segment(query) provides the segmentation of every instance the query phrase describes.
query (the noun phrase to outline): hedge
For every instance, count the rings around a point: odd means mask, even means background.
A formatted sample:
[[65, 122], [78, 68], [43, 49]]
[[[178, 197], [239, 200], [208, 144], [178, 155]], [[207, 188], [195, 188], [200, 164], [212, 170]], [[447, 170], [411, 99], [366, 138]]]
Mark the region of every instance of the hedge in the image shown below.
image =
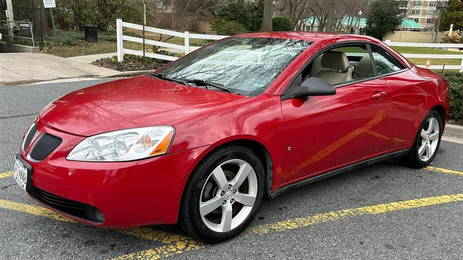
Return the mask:
[[291, 31], [294, 29], [294, 25], [291, 20], [287, 17], [274, 17], [272, 20], [273, 31]]
[[450, 117], [457, 120], [462, 120], [463, 118], [463, 73], [444, 73], [443, 76], [444, 76], [448, 79], [450, 88], [449, 90], [449, 94], [451, 106], [450, 111]]

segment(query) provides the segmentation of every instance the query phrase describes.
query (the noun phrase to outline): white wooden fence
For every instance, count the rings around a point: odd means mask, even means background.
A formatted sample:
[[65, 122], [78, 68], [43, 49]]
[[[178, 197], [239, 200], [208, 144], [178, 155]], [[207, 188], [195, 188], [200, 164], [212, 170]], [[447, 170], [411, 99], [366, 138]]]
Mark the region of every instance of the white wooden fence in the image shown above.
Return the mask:
[[[145, 26], [145, 31], [148, 32], [171, 36], [184, 38], [184, 45], [170, 43], [146, 39], [145, 40], [145, 45], [158, 46], [165, 48], [179, 50], [186, 54], [201, 47], [190, 45], [190, 39], [219, 40], [228, 36], [217, 35], [197, 34], [189, 33], [188, 31], [180, 32]], [[124, 41], [139, 43], [143, 43], [143, 38], [134, 37], [132, 36], [124, 35], [124, 28], [129, 28], [142, 31], [143, 27], [142, 25], [125, 22], [118, 18], [116, 22], [117, 26], [117, 56], [120, 63], [124, 58], [124, 54], [130, 54], [139, 56], [143, 56], [143, 51], [124, 48]], [[164, 60], [173, 61], [179, 57], [167, 55], [147, 52], [146, 50], [145, 55], [148, 57]]]
[[[460, 65], [449, 65], [445, 64], [435, 65], [418, 65], [418, 66], [430, 69], [439, 70], [458, 70], [463, 73], [463, 53], [459, 52], [455, 52], [455, 54], [420, 54], [402, 53], [405, 57], [409, 58], [428, 59], [426, 60], [437, 59], [457, 59], [461, 61]], [[386, 41], [384, 42], [390, 46], [411, 47], [441, 48], [439, 49], [456, 49], [463, 48], [463, 44], [439, 43], [423, 43], [401, 42], [396, 42]]]

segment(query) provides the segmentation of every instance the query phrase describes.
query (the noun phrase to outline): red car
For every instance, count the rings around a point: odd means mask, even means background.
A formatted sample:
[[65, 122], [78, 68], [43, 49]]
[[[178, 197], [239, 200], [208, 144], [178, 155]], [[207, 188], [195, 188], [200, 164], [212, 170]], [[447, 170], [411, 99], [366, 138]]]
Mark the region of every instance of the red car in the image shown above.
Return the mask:
[[47, 105], [26, 133], [20, 151], [15, 160], [15, 179], [32, 197], [53, 210], [76, 220], [100, 227], [125, 227], [179, 223], [190, 236], [208, 242], [223, 241], [239, 234], [251, 223], [264, 198], [271, 198], [291, 188], [392, 157], [401, 157], [413, 167], [422, 167], [432, 162], [438, 149], [449, 109], [448, 86], [446, 79], [426, 69], [419, 68], [380, 41], [365, 36], [291, 32], [244, 34], [215, 42], [161, 68], [154, 74], [119, 80], [75, 91]]

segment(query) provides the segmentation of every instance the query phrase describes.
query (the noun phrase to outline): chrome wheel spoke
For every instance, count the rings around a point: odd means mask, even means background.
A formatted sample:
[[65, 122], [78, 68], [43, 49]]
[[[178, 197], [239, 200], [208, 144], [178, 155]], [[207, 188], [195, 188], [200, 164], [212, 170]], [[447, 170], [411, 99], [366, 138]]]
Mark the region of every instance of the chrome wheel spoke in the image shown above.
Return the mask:
[[205, 202], [201, 202], [200, 205], [200, 212], [201, 216], [205, 216], [221, 206], [222, 206], [223, 200], [220, 196], [217, 196]]
[[426, 146], [426, 144], [427, 143], [423, 142], [418, 150], [418, 154], [421, 156], [423, 156]]
[[251, 206], [253, 206], [256, 199], [256, 196], [251, 194], [239, 193], [238, 192], [235, 196], [236, 203], [237, 202], [242, 204], [245, 206], [253, 207]]
[[422, 138], [425, 138], [423, 139], [427, 138], [427, 133], [423, 128], [421, 131], [421, 134], [420, 134]]
[[232, 179], [232, 184], [235, 189], [239, 188], [245, 180], [253, 170], [251, 166], [247, 163], [245, 164], [240, 165], [240, 168], [237, 174], [233, 180]]
[[222, 207], [222, 216], [220, 225], [221, 225], [222, 232], [226, 232], [231, 230], [232, 220], [232, 212], [233, 214], [232, 208], [232, 204], [228, 203], [223, 206]]
[[213, 178], [221, 190], [225, 190], [227, 188], [228, 184], [225, 174], [220, 164], [219, 166], [214, 169], [212, 173]]
[[428, 160], [432, 155], [431, 151], [432, 149], [430, 144], [426, 144], [426, 149], [425, 147], [426, 151], [426, 156]]
[[430, 136], [430, 140], [432, 141], [434, 141], [438, 140], [439, 134], [439, 132], [434, 132], [436, 133], [432, 133]]
[[428, 134], [431, 134], [432, 131], [434, 126], [434, 118], [430, 118], [428, 125], [428, 127], [426, 131]]

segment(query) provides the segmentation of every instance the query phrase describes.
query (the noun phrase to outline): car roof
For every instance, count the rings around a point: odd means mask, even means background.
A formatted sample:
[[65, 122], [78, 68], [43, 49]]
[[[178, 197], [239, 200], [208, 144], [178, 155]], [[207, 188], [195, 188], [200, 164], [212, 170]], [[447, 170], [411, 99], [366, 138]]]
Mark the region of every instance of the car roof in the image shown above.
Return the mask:
[[291, 31], [286, 32], [273, 32], [251, 33], [240, 34], [236, 37], [248, 37], [271, 38], [275, 38], [292, 39], [303, 40], [312, 42], [316, 42], [326, 40], [358, 40], [379, 41], [371, 37], [359, 35], [349, 34], [339, 34], [333, 33], [313, 32]]

